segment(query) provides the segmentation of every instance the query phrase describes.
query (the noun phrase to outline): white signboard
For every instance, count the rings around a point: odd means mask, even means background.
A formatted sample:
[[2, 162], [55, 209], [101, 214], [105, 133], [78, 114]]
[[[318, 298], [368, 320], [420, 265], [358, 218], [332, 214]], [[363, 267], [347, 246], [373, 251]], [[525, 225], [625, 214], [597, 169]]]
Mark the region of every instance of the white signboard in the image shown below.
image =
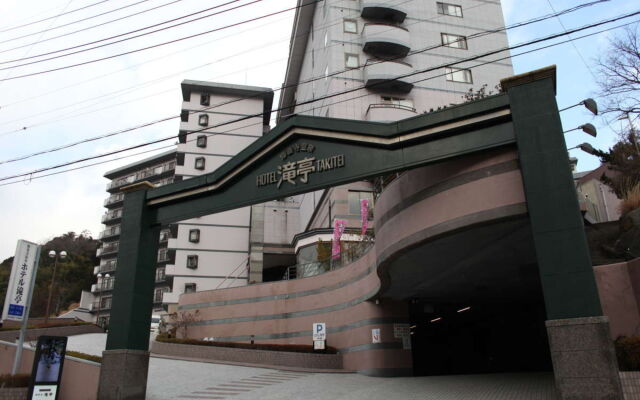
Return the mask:
[[322, 341], [326, 340], [326, 324], [324, 323], [313, 323], [313, 340], [316, 341]]
[[44, 399], [48, 400], [56, 398], [57, 389], [57, 385], [35, 385], [31, 399], [34, 400], [40, 399]]
[[27, 307], [30, 300], [32, 279], [37, 270], [37, 263], [39, 259], [40, 249], [39, 245], [23, 240], [19, 240], [14, 258], [2, 316], [2, 320], [22, 321], [26, 317]]
[[323, 340], [318, 340], [314, 341], [314, 350], [325, 350], [325, 341]]
[[374, 328], [376, 329], [372, 329], [372, 343], [381, 343], [381, 337], [380, 328]]

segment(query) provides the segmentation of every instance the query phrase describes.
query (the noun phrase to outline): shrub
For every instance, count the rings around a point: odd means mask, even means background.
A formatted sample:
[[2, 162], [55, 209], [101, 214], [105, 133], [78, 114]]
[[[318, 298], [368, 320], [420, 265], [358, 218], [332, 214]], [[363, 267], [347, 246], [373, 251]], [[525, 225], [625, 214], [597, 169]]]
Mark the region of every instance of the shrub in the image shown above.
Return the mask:
[[621, 212], [621, 215], [625, 215], [625, 214], [638, 208], [640, 208], [640, 184], [633, 187], [633, 188], [626, 192], [624, 197], [619, 207], [619, 211]]
[[195, 345], [220, 347], [259, 350], [292, 352], [305, 353], [337, 354], [337, 349], [326, 345], [326, 350], [318, 350], [314, 351], [312, 345], [290, 344], [256, 344], [233, 342], [208, 341], [193, 339], [183, 339], [172, 337], [166, 334], [160, 334], [156, 336], [156, 341], [168, 343]]
[[102, 357], [88, 354], [80, 352], [74, 351], [66, 351], [66, 355], [91, 361], [99, 363], [103, 362], [102, 361]]
[[620, 370], [623, 371], [640, 371], [640, 337], [637, 336], [633, 337], [619, 337], [615, 342], [616, 353]]
[[14, 375], [8, 374], [0, 375], [0, 388], [28, 387], [30, 382], [30, 374], [18, 374]]

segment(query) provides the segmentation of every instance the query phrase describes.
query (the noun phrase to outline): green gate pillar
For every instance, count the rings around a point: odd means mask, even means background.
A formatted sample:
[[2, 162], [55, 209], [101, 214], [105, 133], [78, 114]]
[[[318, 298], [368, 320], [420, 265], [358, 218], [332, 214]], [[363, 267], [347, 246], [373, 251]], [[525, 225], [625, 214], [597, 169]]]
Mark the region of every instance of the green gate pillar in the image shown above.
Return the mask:
[[561, 123], [555, 98], [555, 66], [502, 80], [502, 85], [509, 97], [531, 227], [548, 320], [546, 324], [557, 387], [563, 399], [622, 399], [615, 353], [610, 336], [607, 318], [603, 316], [581, 214], [573, 181]]
[[146, 205], [147, 188], [151, 187], [150, 183], [145, 182], [122, 189], [127, 192], [124, 201], [116, 276], [106, 349], [103, 354], [98, 394], [99, 400], [128, 400], [145, 399], [149, 359], [149, 350], [150, 322], [153, 305], [153, 295], [160, 226], [151, 224], [153, 215]]

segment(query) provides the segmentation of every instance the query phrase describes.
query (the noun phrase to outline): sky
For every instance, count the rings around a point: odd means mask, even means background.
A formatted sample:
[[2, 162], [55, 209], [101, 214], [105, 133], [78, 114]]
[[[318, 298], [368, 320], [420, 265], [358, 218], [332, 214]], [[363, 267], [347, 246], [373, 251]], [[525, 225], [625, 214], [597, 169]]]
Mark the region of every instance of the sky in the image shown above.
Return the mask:
[[[113, 132], [179, 114], [181, 105], [180, 82], [185, 79], [203, 80], [277, 88], [283, 83], [294, 11], [295, 0], [30, 0], [3, 0], [0, 4], [0, 104], [0, 179], [10, 176], [178, 134], [179, 118], [66, 149], [10, 163], [3, 161], [95, 136]], [[42, 178], [37, 174], [0, 183], [17, 182], [0, 188], [0, 261], [13, 255], [18, 238], [40, 243], [70, 230], [78, 233], [87, 230], [96, 238], [103, 228], [100, 222], [108, 180], [102, 177], [107, 171], [169, 149], [175, 141], [169, 140], [159, 144], [92, 161], [110, 161], [96, 166]], [[575, 104], [588, 97], [597, 98], [597, 57], [605, 53], [610, 38], [621, 30], [614, 30], [512, 59], [516, 74], [555, 64], [558, 75], [557, 101], [560, 108]], [[508, 31], [509, 43], [513, 45], [640, 9], [637, 0], [611, 0], [567, 15]], [[586, 141], [598, 148], [606, 149], [612, 146], [624, 121], [607, 122], [579, 107], [561, 113], [565, 131], [590, 121], [598, 128], [598, 138], [593, 138], [579, 131], [568, 133], [566, 137], [569, 148]], [[502, 0], [506, 26], [533, 18], [582, 4], [588, 0]], [[571, 155], [579, 158], [578, 171], [589, 170], [598, 167], [597, 158], [573, 149]], [[75, 67], [69, 66], [155, 45], [158, 47]], [[92, 50], [26, 65], [21, 65], [95, 46], [103, 46]], [[140, 29], [206, 9], [211, 10], [145, 30]], [[101, 45], [157, 29], [161, 31], [107, 46]], [[214, 13], [219, 13], [172, 28], [168, 26]], [[163, 43], [207, 31], [214, 31], [169, 44]], [[100, 40], [135, 30], [139, 32], [104, 41]], [[62, 70], [28, 76], [21, 76], [57, 68]], [[93, 45], [55, 52], [95, 41]]]

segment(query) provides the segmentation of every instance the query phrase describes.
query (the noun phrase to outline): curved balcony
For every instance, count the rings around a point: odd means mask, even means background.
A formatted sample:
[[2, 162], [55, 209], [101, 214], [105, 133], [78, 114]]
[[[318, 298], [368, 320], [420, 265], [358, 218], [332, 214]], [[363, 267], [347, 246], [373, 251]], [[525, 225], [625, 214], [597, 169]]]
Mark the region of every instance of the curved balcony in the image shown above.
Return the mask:
[[361, 14], [362, 18], [369, 19], [381, 20], [396, 23], [401, 23], [405, 20], [407, 13], [402, 7], [379, 0], [363, 0]]
[[405, 105], [381, 103], [381, 104], [370, 104], [367, 111], [367, 121], [384, 122], [390, 122], [397, 121], [416, 116], [417, 114], [416, 109]]
[[406, 29], [395, 25], [377, 24], [365, 24], [363, 32], [363, 51], [381, 58], [398, 57], [404, 57], [410, 52], [410, 32]]
[[371, 64], [365, 65], [364, 74], [365, 85], [368, 89], [372, 90], [397, 93], [409, 93], [413, 88], [413, 84], [406, 75], [411, 74], [414, 70], [411, 65], [403, 62], [387, 61], [382, 62], [376, 61]]

